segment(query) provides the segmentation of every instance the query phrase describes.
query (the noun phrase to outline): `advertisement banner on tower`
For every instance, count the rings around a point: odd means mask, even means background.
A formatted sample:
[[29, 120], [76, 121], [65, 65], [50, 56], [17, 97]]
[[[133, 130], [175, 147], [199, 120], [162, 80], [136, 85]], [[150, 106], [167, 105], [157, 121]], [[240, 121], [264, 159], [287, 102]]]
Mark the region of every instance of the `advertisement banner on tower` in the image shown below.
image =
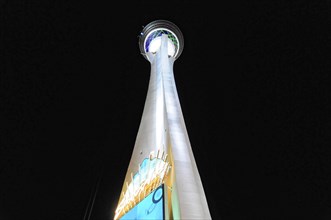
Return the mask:
[[136, 219], [153, 220], [163, 220], [164, 218], [164, 187], [164, 183], [157, 188], [153, 191], [127, 213], [119, 219], [122, 220], [132, 220]]

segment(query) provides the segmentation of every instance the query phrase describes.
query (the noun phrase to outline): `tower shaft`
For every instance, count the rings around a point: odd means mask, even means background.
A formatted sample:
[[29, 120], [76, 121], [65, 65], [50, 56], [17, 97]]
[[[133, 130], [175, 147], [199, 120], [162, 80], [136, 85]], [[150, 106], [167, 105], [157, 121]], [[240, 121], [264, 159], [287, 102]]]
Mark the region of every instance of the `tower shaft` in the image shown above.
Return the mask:
[[150, 80], [142, 116], [130, 162], [122, 189], [122, 191], [119, 202], [125, 200], [125, 195], [130, 189], [130, 182], [134, 182], [132, 175], [138, 173], [142, 162], [146, 158], [154, 157], [163, 159], [169, 163], [169, 169], [165, 176], [161, 182], [165, 184], [167, 201], [165, 218], [174, 219], [211, 219], [211, 218], [202, 184], [192, 150], [185, 124], [176, 87], [173, 69], [175, 58], [168, 55], [168, 36], [165, 34], [161, 34], [161, 45], [156, 53], [148, 52], [145, 54], [151, 64]]

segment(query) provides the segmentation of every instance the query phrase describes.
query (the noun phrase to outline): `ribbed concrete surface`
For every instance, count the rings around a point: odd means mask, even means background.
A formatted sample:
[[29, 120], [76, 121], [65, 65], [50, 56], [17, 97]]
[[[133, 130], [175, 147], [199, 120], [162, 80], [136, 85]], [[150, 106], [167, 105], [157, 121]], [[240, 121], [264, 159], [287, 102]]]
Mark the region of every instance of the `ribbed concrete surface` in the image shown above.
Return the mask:
[[[162, 150], [166, 151], [171, 147], [175, 176], [173, 186], [177, 189], [172, 192], [178, 194], [172, 197], [173, 199], [178, 198], [177, 202], [181, 219], [211, 219], [210, 213], [201, 181], [190, 143], [181, 109], [174, 78], [173, 70], [174, 58], [168, 57], [167, 46], [168, 41], [166, 35], [162, 35], [162, 43], [159, 51], [155, 54], [148, 53], [147, 56], [151, 64], [151, 69], [149, 86], [143, 113], [134, 148], [122, 190], [124, 193], [126, 189], [125, 182], [130, 182], [131, 173], [137, 173], [139, 165], [153, 150], [156, 154], [158, 150]], [[204, 146], [195, 146], [199, 148]]]

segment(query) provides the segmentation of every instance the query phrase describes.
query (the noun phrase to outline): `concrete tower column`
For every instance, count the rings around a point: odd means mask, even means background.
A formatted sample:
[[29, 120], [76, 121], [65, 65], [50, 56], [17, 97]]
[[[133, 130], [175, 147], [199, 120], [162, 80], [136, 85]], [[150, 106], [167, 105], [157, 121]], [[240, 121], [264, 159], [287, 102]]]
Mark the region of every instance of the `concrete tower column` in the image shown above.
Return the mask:
[[[125, 204], [136, 204], [142, 200], [141, 195], [137, 196], [138, 191], [143, 190], [148, 190], [147, 194], [161, 184], [165, 184], [166, 199], [165, 208], [166, 212], [163, 218], [172, 219], [211, 219], [210, 213], [200, 177], [191, 146], [185, 124], [176, 87], [173, 70], [174, 61], [179, 57], [183, 49], [184, 42], [182, 34], [177, 26], [170, 22], [165, 20], [157, 20], [148, 24], [143, 30], [140, 35], [139, 44], [142, 54], [151, 64], [150, 80], [144, 108], [134, 148], [123, 186], [120, 198], [116, 217], [121, 217], [132, 208], [132, 205], [125, 209]], [[140, 164], [147, 158], [155, 158], [162, 159], [161, 165], [155, 167], [148, 170], [154, 177], [149, 177], [148, 181], [154, 181], [152, 187], [141, 180], [135, 181], [133, 177], [146, 178], [141, 174], [139, 176]], [[168, 167], [167, 172], [161, 172], [163, 176], [155, 182], [154, 180], [161, 175], [159, 171], [160, 166]], [[155, 168], [155, 172], [150, 170]]]

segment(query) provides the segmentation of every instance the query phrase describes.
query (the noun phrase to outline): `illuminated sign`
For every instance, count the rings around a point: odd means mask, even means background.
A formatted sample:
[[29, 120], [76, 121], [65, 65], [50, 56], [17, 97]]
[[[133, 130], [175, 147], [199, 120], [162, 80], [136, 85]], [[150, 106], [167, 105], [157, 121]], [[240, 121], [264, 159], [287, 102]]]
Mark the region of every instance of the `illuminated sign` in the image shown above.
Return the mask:
[[134, 207], [152, 191], [154, 191], [157, 187], [163, 183], [164, 179], [170, 168], [170, 166], [167, 160], [167, 155], [163, 151], [162, 155], [159, 150], [157, 154], [154, 158], [153, 153], [151, 153], [149, 158], [145, 158], [139, 166], [139, 170], [135, 175], [131, 175], [131, 182], [126, 184], [127, 187], [122, 199], [118, 205], [116, 210], [114, 219], [118, 219], [120, 218]]
[[152, 192], [144, 199], [141, 201], [134, 207], [121, 218], [119, 219], [122, 220], [132, 220], [136, 219], [151, 220], [163, 220], [164, 218], [164, 184], [162, 184]]

